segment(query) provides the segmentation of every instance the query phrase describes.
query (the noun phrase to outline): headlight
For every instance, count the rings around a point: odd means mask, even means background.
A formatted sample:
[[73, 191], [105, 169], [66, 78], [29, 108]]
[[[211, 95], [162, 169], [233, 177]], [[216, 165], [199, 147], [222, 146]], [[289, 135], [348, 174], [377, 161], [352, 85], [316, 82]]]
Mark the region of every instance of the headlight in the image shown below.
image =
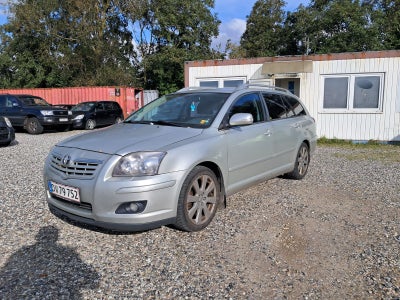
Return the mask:
[[12, 125], [10, 121], [7, 117], [4, 117], [5, 123], [6, 123], [8, 127], [12, 127]]
[[162, 152], [137, 152], [126, 155], [119, 160], [113, 171], [113, 176], [144, 176], [153, 175], [157, 174], [160, 164], [166, 153]]
[[75, 116], [73, 120], [81, 120], [85, 117], [84, 116], [83, 114], [79, 114], [81, 115], [77, 115], [76, 118]]
[[41, 110], [41, 112], [40, 110], [41, 114], [45, 116], [49, 116], [53, 115], [53, 111], [49, 110]]

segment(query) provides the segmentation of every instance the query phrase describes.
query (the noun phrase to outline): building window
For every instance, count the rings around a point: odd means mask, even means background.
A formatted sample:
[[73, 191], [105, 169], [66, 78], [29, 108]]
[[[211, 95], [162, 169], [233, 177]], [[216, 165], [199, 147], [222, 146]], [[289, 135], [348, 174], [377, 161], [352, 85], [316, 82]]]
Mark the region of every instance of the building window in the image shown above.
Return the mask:
[[205, 87], [218, 88], [218, 81], [200, 81], [199, 84], [200, 87]]
[[205, 78], [197, 79], [196, 81], [196, 85], [200, 87], [218, 88], [229, 87], [233, 87], [235, 88], [245, 83], [247, 78], [243, 77], [220, 77], [222, 78], [208, 77], [210, 78]]
[[345, 112], [377, 112], [382, 110], [382, 96], [383, 74], [345, 74], [347, 75], [324, 76], [323, 105], [323, 111], [330, 111], [335, 110]]
[[223, 86], [226, 87], [237, 87], [243, 84], [245, 82], [242, 80], [224, 80], [223, 82]]

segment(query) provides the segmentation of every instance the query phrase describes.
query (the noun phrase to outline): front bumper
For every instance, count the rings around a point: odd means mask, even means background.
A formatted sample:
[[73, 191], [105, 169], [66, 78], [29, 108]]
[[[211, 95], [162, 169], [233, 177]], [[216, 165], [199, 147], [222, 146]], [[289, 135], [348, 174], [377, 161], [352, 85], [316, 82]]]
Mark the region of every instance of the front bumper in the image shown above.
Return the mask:
[[8, 144], [15, 140], [15, 132], [14, 128], [9, 128], [11, 127], [3, 126], [5, 127], [0, 127], [0, 145], [3, 145]]
[[70, 125], [72, 124], [72, 120], [70, 117], [64, 116], [46, 116], [41, 120], [41, 124], [45, 126], [58, 125]]
[[[64, 216], [70, 219], [83, 223], [113, 230], [132, 231], [151, 229], [163, 225], [171, 224], [175, 222], [177, 206], [182, 179], [186, 175], [184, 171], [176, 172], [153, 176], [135, 178], [117, 177], [111, 177], [112, 170], [119, 157], [113, 156], [103, 163], [94, 176], [86, 179], [69, 177], [51, 167], [50, 154], [46, 162], [44, 173], [44, 184], [46, 191], [46, 197], [50, 210], [59, 216]], [[71, 202], [60, 198], [51, 193], [48, 186], [48, 180], [64, 185], [79, 189], [80, 203]], [[146, 206], [143, 212], [118, 214], [117, 210], [121, 205], [136, 201], [146, 201]]]

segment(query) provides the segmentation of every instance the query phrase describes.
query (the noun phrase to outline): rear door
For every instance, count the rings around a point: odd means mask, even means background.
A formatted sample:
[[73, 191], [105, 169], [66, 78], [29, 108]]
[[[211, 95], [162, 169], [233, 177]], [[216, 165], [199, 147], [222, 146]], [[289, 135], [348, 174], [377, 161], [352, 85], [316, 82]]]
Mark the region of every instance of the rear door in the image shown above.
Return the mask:
[[300, 124], [300, 120], [293, 110], [284, 99], [285, 96], [277, 93], [267, 92], [263, 92], [263, 97], [268, 110], [268, 115], [272, 129], [272, 138], [274, 146], [275, 158], [274, 166], [277, 168], [282, 168], [284, 169], [292, 166], [300, 143], [301, 135], [299, 131]]

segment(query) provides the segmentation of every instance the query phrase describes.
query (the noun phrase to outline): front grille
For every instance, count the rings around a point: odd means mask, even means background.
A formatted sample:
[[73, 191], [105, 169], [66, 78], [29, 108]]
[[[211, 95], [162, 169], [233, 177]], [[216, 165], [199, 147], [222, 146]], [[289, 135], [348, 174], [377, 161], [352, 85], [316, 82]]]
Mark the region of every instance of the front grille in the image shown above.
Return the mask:
[[63, 111], [54, 110], [53, 113], [54, 116], [68, 116], [68, 112], [67, 110]]
[[82, 159], [78, 159], [74, 161], [71, 161], [64, 165], [60, 156], [52, 155], [50, 164], [53, 169], [61, 173], [70, 178], [90, 178], [94, 176], [99, 166], [102, 162], [98, 160]]

